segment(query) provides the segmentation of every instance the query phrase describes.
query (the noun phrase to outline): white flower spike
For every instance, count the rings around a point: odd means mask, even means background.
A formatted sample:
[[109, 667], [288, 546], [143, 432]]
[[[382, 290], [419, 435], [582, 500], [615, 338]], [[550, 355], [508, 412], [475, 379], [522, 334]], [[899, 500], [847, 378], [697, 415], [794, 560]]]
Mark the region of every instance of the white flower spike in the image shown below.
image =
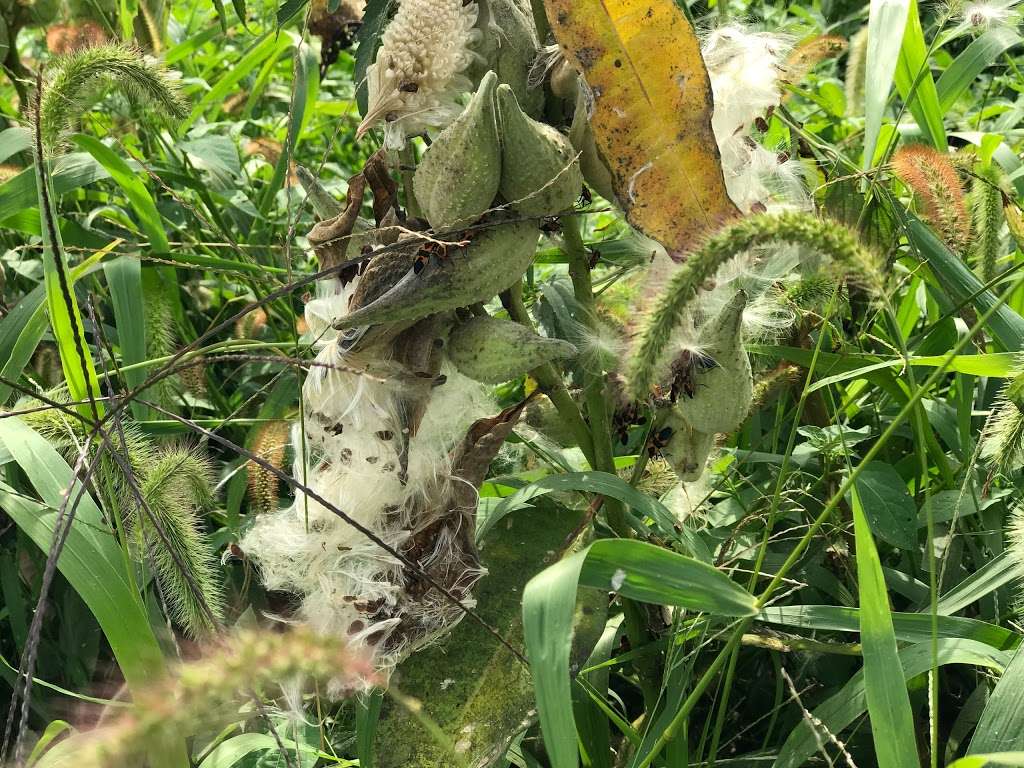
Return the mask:
[[357, 139], [381, 121], [385, 122], [385, 145], [391, 148], [403, 148], [407, 137], [416, 135], [428, 129], [446, 126], [462, 111], [457, 99], [459, 95], [472, 89], [472, 84], [464, 73], [474, 59], [472, 48], [482, 33], [474, 28], [479, 8], [475, 2], [464, 5], [462, 0], [402, 0], [394, 17], [385, 30], [374, 62], [367, 70], [368, 106], [366, 115], [357, 131]]

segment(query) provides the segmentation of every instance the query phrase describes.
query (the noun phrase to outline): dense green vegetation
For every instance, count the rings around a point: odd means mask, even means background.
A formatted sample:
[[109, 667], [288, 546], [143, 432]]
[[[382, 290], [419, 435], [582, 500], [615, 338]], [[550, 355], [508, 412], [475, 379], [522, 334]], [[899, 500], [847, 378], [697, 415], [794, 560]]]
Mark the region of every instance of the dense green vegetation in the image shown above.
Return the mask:
[[933, 6], [911, 1], [374, 0], [231, 0], [0, 0], [0, 705], [0, 764], [49, 766], [483, 766], [633, 768], [721, 765], [1024, 765], [1022, 618], [1024, 419], [1024, 82], [1020, 10], [1007, 0]]

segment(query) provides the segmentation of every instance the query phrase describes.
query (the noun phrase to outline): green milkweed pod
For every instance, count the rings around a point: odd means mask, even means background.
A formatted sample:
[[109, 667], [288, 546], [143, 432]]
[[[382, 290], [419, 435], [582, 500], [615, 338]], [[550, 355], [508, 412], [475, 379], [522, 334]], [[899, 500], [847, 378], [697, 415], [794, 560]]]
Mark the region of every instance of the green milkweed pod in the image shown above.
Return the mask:
[[496, 384], [506, 381], [552, 360], [570, 358], [576, 354], [576, 347], [564, 340], [539, 336], [520, 323], [486, 316], [478, 316], [456, 326], [449, 336], [448, 357], [460, 372], [472, 379], [489, 384]]
[[753, 396], [752, 370], [742, 340], [742, 319], [747, 300], [745, 291], [739, 291], [711, 323], [706, 339], [709, 354], [716, 364], [708, 367], [701, 367], [693, 373], [694, 381], [693, 396], [682, 396], [677, 405], [678, 412], [693, 429], [708, 433], [728, 433], [738, 428], [748, 414]]
[[497, 100], [502, 132], [502, 173], [499, 191], [512, 208], [523, 215], [539, 217], [553, 215], [571, 208], [581, 192], [582, 176], [575, 151], [567, 138], [554, 128], [534, 120], [523, 112], [511, 87], [502, 83], [497, 90]]
[[575, 110], [569, 136], [571, 142], [579, 154], [579, 161], [584, 180], [604, 199], [617, 205], [617, 198], [614, 190], [612, 174], [599, 154], [587, 114], [587, 101], [581, 89], [577, 95]]
[[482, 40], [477, 49], [477, 54], [483, 62], [482, 68], [495, 71], [500, 82], [509, 84], [525, 112], [532, 117], [540, 117], [544, 103], [544, 89], [530, 86], [530, 73], [539, 52], [538, 36], [529, 0], [487, 0], [478, 4], [480, 9], [476, 27], [483, 33]]
[[709, 456], [714, 447], [714, 432], [705, 432], [695, 429], [684, 420], [677, 405], [662, 424], [660, 431], [671, 430], [671, 435], [665, 445], [660, 448], [661, 452], [681, 482], [693, 482], [699, 479], [703, 473]]
[[494, 104], [494, 94], [498, 79], [494, 72], [487, 72], [476, 93], [461, 115], [441, 133], [426, 152], [414, 175], [413, 190], [427, 220], [435, 230], [441, 231], [472, 223], [490, 208], [498, 191], [501, 174], [502, 160]]
[[507, 221], [486, 228], [466, 246], [450, 245], [445, 255], [428, 258], [421, 268], [414, 264], [395, 285], [372, 301], [337, 320], [333, 327], [342, 330], [379, 323], [393, 323], [419, 319], [430, 315], [487, 300], [517, 282], [532, 262], [536, 250], [537, 227], [529, 222]]

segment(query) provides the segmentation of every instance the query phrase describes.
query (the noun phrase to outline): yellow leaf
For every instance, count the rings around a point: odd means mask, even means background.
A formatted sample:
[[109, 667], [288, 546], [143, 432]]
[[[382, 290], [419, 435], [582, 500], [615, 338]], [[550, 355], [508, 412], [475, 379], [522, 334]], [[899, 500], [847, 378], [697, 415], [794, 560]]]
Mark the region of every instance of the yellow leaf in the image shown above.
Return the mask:
[[663, 244], [672, 253], [679, 256], [689, 250], [701, 235], [740, 214], [726, 193], [717, 143], [710, 126], [713, 108], [710, 83], [694, 30], [673, 0], [543, 0], [556, 38], [571, 63], [583, 74], [595, 98], [591, 123], [597, 147], [611, 172], [616, 195], [632, 225]]

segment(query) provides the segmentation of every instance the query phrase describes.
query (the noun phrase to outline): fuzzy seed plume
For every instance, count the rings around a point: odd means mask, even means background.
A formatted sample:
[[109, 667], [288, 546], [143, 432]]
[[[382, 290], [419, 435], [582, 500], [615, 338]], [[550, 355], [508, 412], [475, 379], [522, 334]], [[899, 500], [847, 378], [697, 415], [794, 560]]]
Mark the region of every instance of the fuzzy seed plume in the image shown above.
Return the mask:
[[912, 144], [900, 148], [893, 156], [891, 161], [893, 173], [918, 196], [923, 205], [923, 217], [934, 227], [950, 249], [957, 253], [963, 253], [967, 247], [971, 234], [971, 220], [968, 214], [965, 196], [960, 178], [948, 156], [922, 144]]
[[479, 40], [480, 32], [474, 28], [478, 11], [477, 2], [464, 3], [460, 0], [401, 0], [395, 15], [384, 31], [374, 62], [367, 70], [368, 105], [366, 114], [358, 129], [357, 138], [381, 122], [385, 122], [385, 146], [401, 149], [407, 137], [449, 124], [462, 110], [456, 98], [473, 87], [465, 72], [473, 60], [472, 46]]
[[784, 212], [778, 215], [764, 214], [750, 216], [733, 223], [709, 238], [678, 267], [662, 294], [655, 302], [645, 326], [641, 329], [637, 349], [629, 366], [629, 388], [634, 397], [644, 398], [651, 387], [653, 378], [674, 331], [683, 320], [687, 309], [718, 269], [732, 259], [756, 246], [773, 243], [798, 245], [829, 257], [843, 275], [861, 282], [876, 296], [883, 292], [883, 274], [875, 256], [862, 246], [850, 230], [835, 222], [798, 212]]

